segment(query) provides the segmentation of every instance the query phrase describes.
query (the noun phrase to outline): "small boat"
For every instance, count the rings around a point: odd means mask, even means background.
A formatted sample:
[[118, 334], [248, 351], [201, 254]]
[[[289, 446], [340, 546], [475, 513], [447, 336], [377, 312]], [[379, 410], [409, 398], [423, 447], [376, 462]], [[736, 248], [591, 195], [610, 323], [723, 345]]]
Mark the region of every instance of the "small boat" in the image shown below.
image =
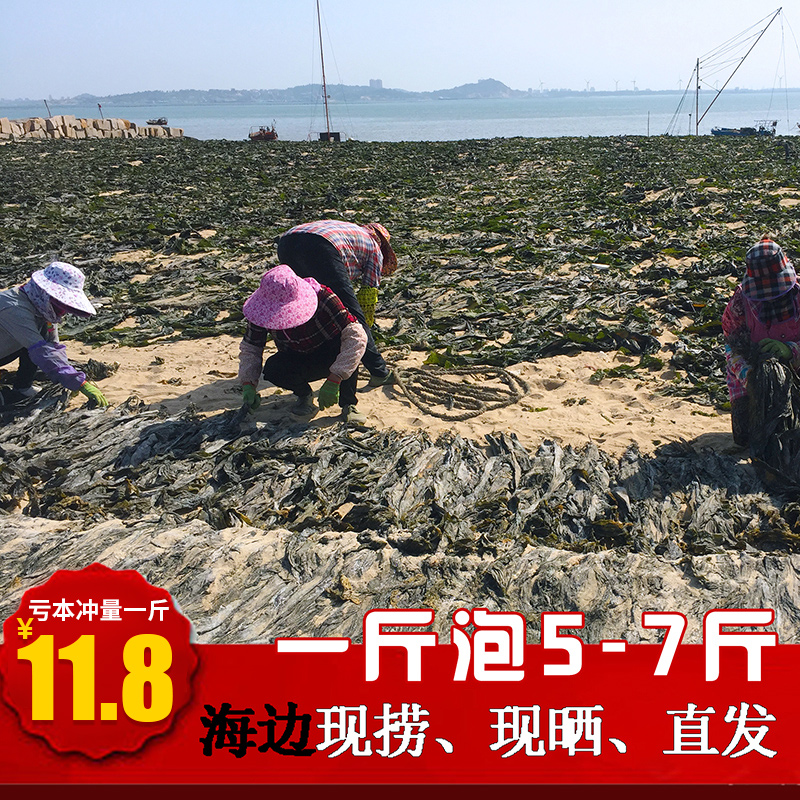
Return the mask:
[[276, 130], [275, 122], [270, 126], [252, 126], [248, 135], [250, 141], [273, 141], [279, 139]]
[[[700, 125], [723, 92], [739, 68], [744, 62], [781, 12], [783, 8], [779, 8], [769, 16], [768, 22], [766, 17], [738, 35], [730, 39], [701, 58], [697, 58], [695, 67], [668, 128], [667, 135], [673, 131], [693, 81], [695, 86], [694, 115], [689, 115], [690, 128], [694, 116], [694, 135], [700, 135]], [[715, 70], [714, 75], [723, 63], [735, 63], [734, 67], [714, 96], [702, 112], [700, 107], [701, 75], [701, 67]], [[730, 128], [714, 127], [710, 132], [715, 136], [774, 136], [778, 120], [760, 120], [755, 122], [755, 127]], [[739, 57], [739, 53], [746, 48], [746, 52]], [[761, 25], [765, 26], [759, 30], [753, 30]]]
[[325, 71], [321, 22], [321, 17], [319, 4], [319, 0], [316, 0], [317, 19], [318, 23], [320, 55], [322, 79], [322, 92], [325, 110], [326, 128], [326, 132], [319, 132], [319, 141], [336, 142], [341, 142], [341, 134], [337, 131], [331, 131], [330, 115], [328, 102], [329, 96], [327, 92], [327, 84], [325, 75]]
[[146, 124], [150, 125], [154, 125], [165, 126], [168, 124], [168, 120], [165, 116], [153, 119], [147, 120]]
[[728, 128], [714, 127], [711, 131], [712, 135], [717, 136], [774, 136], [776, 131], [777, 124], [777, 120], [758, 120], [754, 123], [756, 127]]

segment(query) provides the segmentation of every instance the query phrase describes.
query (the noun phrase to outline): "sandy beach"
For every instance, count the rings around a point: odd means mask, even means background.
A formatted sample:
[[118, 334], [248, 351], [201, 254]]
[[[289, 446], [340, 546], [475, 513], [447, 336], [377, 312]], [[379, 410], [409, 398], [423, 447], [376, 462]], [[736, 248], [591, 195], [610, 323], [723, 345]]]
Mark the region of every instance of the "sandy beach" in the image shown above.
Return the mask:
[[[620, 354], [590, 353], [553, 357], [541, 362], [514, 364], [507, 369], [527, 382], [529, 390], [520, 402], [509, 407], [488, 411], [467, 421], [452, 422], [421, 413], [397, 387], [367, 388], [364, 370], [360, 383], [359, 408], [368, 415], [368, 425], [381, 429], [424, 430], [435, 436], [447, 429], [479, 441], [494, 431], [514, 433], [527, 448], [535, 450], [544, 438], [579, 447], [591, 440], [611, 455], [619, 456], [634, 443], [642, 453], [652, 453], [657, 446], [673, 441], [686, 441], [723, 452], [739, 452], [731, 437], [729, 415], [690, 401], [658, 394], [674, 375], [669, 369], [642, 376], [641, 380], [609, 377], [598, 383], [591, 380], [593, 373], [635, 360]], [[132, 395], [142, 399], [148, 406], [165, 408], [170, 414], [184, 410], [191, 402], [202, 415], [240, 407], [237, 376], [239, 339], [227, 335], [211, 339], [133, 348], [108, 345], [93, 347], [71, 343], [68, 350], [78, 362], [91, 358], [120, 366], [114, 374], [100, 383], [111, 404], [119, 404]], [[281, 420], [295, 423], [288, 411], [292, 395], [261, 381], [262, 406], [251, 415], [254, 421]], [[396, 368], [421, 367], [423, 353], [385, 355]], [[338, 407], [319, 412], [310, 425], [321, 427], [337, 421]], [[73, 406], [81, 406], [85, 400], [79, 396], [72, 401]], [[273, 350], [269, 344], [265, 357]]]
[[[760, 475], [731, 437], [720, 321], [752, 241], [768, 232], [796, 261], [800, 253], [793, 143], [631, 137], [610, 139], [494, 140], [435, 143], [347, 143], [333, 149], [283, 141], [264, 149], [231, 142], [111, 142], [85, 148], [58, 142], [0, 148], [4, 173], [2, 273], [6, 286], [20, 282], [49, 258], [59, 257], [83, 268], [98, 317], [62, 326], [70, 360], [117, 366], [98, 383], [112, 408], [92, 411], [78, 395], [63, 412], [53, 405], [0, 431], [8, 462], [0, 480], [9, 603], [39, 574], [96, 560], [141, 572], [173, 592], [207, 642], [267, 641], [279, 634], [359, 635], [365, 609], [435, 607], [441, 632], [455, 607], [510, 609], [525, 615], [534, 640], [541, 611], [577, 608], [587, 614], [586, 641], [622, 637], [642, 641], [641, 611], [677, 607], [693, 620], [688, 636], [696, 642], [705, 610], [730, 604], [778, 608], [782, 635], [796, 638], [794, 580], [800, 508]], [[362, 369], [359, 403], [367, 425], [342, 426], [336, 407], [299, 421], [289, 414], [290, 395], [262, 381], [260, 409], [243, 414], [237, 378], [243, 303], [275, 260], [275, 238], [297, 222], [320, 218], [382, 222], [391, 232], [400, 268], [380, 286], [375, 331], [381, 353], [409, 386], [422, 370], [458, 368], [461, 387], [484, 387], [486, 368], [503, 369], [526, 385], [519, 400], [459, 421], [448, 419], [447, 397], [425, 412], [398, 385], [369, 389]]]

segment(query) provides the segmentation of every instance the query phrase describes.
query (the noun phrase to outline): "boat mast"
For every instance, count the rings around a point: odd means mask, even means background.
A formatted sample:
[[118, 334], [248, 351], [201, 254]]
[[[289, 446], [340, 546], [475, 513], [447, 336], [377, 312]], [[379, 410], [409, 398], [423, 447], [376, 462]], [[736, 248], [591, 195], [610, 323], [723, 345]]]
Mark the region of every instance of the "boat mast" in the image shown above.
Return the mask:
[[[706, 115], [750, 53], [766, 32], [772, 23], [781, 12], [782, 7], [779, 7], [775, 12], [765, 27], [739, 62], [724, 84], [711, 101], [701, 117], [696, 114], [696, 136], [699, 131], [699, 124]], [[698, 58], [697, 66], [696, 109], [699, 102], [700, 81], [699, 72], [699, 65], [700, 61]]]
[[321, 17], [320, 13], [319, 0], [316, 0], [316, 6], [318, 21], [319, 41], [321, 62], [323, 93], [326, 121], [326, 128], [327, 140], [330, 141], [330, 125], [327, 89], [325, 73], [323, 49], [323, 44], [321, 28]]
[[696, 123], [695, 128], [695, 135], [699, 135], [699, 123], [700, 119], [699, 114], [699, 104], [700, 82], [700, 67], [699, 69], [700, 60], [698, 57], [696, 64], [696, 98], [695, 119]]

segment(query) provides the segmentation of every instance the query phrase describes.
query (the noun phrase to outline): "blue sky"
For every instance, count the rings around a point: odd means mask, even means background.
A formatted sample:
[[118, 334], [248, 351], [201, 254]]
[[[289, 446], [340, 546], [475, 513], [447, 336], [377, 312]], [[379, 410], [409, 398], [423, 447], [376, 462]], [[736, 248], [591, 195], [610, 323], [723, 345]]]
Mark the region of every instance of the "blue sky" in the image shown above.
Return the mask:
[[[514, 88], [676, 89], [688, 81], [696, 59], [775, 11], [778, 6], [746, 0], [448, 0], [321, 0], [328, 81], [362, 85], [379, 77], [387, 87], [427, 92], [493, 77]], [[0, 98], [58, 98], [84, 93], [103, 95], [145, 90], [282, 88], [319, 81], [314, 0], [38, 0], [33, 2], [0, 0]], [[730, 84], [750, 88], [800, 86], [800, 57], [794, 31], [800, 36], [800, 2], [791, 2], [775, 22]]]

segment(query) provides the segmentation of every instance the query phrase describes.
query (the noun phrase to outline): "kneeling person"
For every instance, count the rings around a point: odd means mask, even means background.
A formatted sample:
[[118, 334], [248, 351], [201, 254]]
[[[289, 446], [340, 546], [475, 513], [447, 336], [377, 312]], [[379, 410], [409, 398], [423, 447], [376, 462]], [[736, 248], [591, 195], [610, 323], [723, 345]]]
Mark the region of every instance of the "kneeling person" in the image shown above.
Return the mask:
[[367, 338], [364, 329], [333, 292], [312, 278], [301, 279], [288, 265], [278, 265], [264, 274], [259, 287], [244, 303], [243, 312], [249, 324], [240, 348], [239, 375], [244, 401], [254, 410], [260, 403], [257, 388], [267, 336], [271, 333], [278, 352], [267, 359], [263, 367], [263, 378], [275, 385], [291, 391], [298, 397], [292, 412], [302, 416], [312, 414], [314, 410], [310, 381], [326, 378], [318, 396], [318, 404], [323, 409], [339, 403], [345, 421], [361, 423], [367, 418], [357, 411], [356, 384], [359, 364], [366, 348]]
[[41, 369], [49, 379], [73, 391], [79, 391], [97, 405], [103, 407], [108, 406], [108, 402], [96, 385], [86, 379], [86, 375], [71, 365], [66, 356], [64, 345], [59, 343], [58, 325], [66, 314], [87, 318], [97, 313], [83, 290], [85, 276], [79, 269], [65, 262], [53, 262], [43, 269], [35, 272], [25, 284], [0, 291], [0, 367], [18, 360], [19, 364], [11, 387], [0, 387], [0, 405], [12, 405], [36, 394], [32, 385], [37, 369]]

